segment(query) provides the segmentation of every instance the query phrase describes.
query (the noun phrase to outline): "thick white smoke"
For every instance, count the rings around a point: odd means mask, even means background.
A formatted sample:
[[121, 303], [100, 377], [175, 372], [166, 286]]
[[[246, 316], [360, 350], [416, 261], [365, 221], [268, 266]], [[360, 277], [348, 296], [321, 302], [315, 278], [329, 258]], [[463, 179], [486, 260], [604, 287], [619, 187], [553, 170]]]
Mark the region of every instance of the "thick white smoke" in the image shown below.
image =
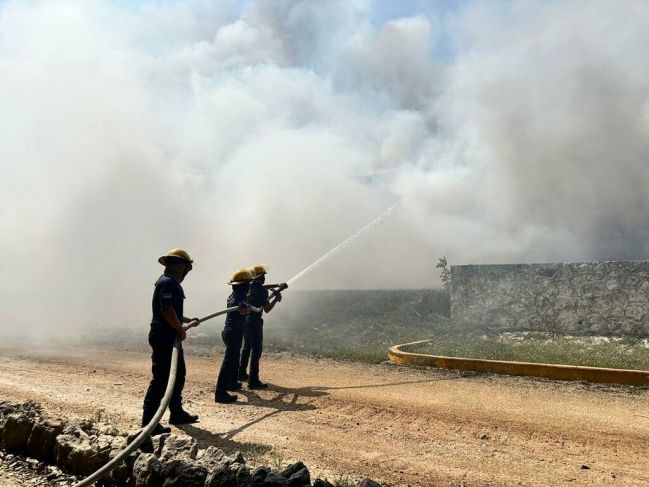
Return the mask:
[[238, 267], [262, 261], [271, 265], [272, 277], [284, 281], [401, 198], [402, 205], [390, 219], [300, 282], [300, 287], [424, 287], [438, 285], [436, 259], [445, 254], [451, 263], [646, 258], [649, 252], [649, 191], [649, 69], [643, 52], [649, 43], [649, 4], [634, 1], [464, 2], [443, 12], [423, 11], [377, 23], [382, 3], [345, 1], [155, 2], [132, 6], [117, 1], [0, 1], [0, 311], [3, 329], [21, 325], [99, 327], [147, 322], [152, 285], [160, 269], [155, 259], [168, 248], [182, 245], [195, 255], [196, 264], [186, 283], [189, 315], [211, 312], [222, 306], [229, 274]]

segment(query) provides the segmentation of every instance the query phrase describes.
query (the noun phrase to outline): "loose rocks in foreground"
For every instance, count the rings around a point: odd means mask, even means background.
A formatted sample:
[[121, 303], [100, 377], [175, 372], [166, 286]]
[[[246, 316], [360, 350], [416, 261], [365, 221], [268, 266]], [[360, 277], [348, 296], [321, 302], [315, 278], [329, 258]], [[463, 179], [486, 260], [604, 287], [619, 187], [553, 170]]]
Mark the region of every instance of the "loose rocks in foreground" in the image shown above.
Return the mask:
[[[74, 475], [84, 477], [93, 473], [121, 451], [134, 436], [122, 433], [110, 424], [88, 421], [66, 421], [45, 417], [40, 405], [29, 401], [18, 405], [0, 400], [0, 466], [20, 478], [15, 485], [48, 485], [65, 486], [74, 484]], [[201, 451], [194, 438], [184, 435], [167, 434], [156, 437], [145, 445], [146, 452], [136, 451], [97, 484], [104, 486], [149, 487], [309, 487], [334, 487], [328, 480], [317, 479], [312, 483], [309, 469], [301, 462], [294, 463], [280, 472], [264, 467], [250, 468], [240, 451], [230, 456], [213, 445]], [[365, 478], [358, 487], [381, 487], [378, 483]]]

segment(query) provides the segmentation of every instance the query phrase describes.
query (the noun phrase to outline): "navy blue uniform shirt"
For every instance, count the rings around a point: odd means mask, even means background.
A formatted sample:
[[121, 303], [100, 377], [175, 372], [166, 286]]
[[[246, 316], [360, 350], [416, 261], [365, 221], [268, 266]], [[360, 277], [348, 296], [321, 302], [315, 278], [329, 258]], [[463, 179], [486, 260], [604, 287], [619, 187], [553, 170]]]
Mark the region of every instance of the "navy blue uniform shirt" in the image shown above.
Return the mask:
[[[248, 296], [248, 303], [252, 306], [258, 308], [263, 308], [269, 304], [269, 291], [259, 282], [252, 281]], [[252, 312], [245, 316], [247, 322], [254, 323], [263, 322], [262, 316], [263, 312]]]
[[[232, 293], [227, 300], [227, 308], [234, 307], [245, 306], [247, 299], [248, 286], [235, 286]], [[225, 323], [225, 328], [243, 327], [245, 320], [245, 316], [240, 314], [237, 310], [227, 313]]]
[[175, 338], [177, 334], [170, 324], [165, 320], [162, 314], [162, 305], [171, 305], [176, 313], [178, 318], [182, 323], [183, 315], [183, 306], [185, 297], [184, 292], [179, 282], [168, 276], [163, 275], [156, 281], [153, 295], [152, 304], [152, 309], [153, 315], [151, 325], [151, 332], [157, 335], [168, 338]]

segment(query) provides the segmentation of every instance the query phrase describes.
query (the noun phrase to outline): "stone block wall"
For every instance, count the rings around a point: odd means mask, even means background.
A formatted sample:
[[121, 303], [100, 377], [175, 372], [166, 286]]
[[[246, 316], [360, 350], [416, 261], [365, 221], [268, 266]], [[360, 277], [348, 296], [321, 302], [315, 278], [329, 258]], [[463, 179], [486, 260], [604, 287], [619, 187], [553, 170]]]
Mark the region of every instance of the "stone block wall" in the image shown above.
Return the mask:
[[466, 265], [451, 266], [451, 318], [458, 326], [477, 327], [495, 331], [535, 330], [566, 334], [625, 336], [649, 336], [649, 261], [603, 262], [558, 264]]

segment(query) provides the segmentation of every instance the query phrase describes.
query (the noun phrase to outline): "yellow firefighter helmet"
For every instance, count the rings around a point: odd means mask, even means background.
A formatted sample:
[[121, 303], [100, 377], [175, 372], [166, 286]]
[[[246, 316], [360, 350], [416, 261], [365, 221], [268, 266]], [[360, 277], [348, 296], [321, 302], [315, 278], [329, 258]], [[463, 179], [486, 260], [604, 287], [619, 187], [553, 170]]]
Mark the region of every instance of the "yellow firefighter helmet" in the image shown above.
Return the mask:
[[269, 270], [268, 266], [264, 264], [256, 264], [250, 268], [255, 278], [261, 277], [261, 276], [266, 274], [270, 271]]
[[189, 253], [185, 250], [181, 248], [175, 248], [171, 250], [165, 255], [158, 258], [158, 262], [163, 265], [167, 265], [168, 258], [173, 258], [172, 260], [180, 259], [181, 260], [186, 261], [187, 264], [192, 264], [193, 260]]
[[254, 273], [249, 269], [243, 268], [236, 271], [232, 276], [228, 284], [233, 285], [247, 283], [251, 282], [255, 277]]

